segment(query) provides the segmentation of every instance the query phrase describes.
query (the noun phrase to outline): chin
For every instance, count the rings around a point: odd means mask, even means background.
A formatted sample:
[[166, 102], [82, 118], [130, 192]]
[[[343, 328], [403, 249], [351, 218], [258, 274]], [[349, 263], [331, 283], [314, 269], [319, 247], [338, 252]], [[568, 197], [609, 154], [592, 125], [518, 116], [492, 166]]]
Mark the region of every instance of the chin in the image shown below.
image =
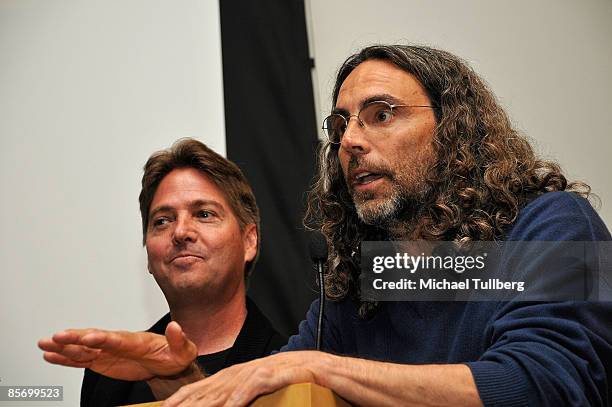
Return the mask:
[[179, 275], [175, 275], [169, 282], [174, 288], [180, 290], [197, 289], [207, 285], [211, 285], [211, 281], [201, 275], [196, 275], [196, 273], [187, 272], [183, 272]]
[[401, 206], [398, 198], [395, 194], [390, 197], [383, 199], [371, 199], [364, 202], [355, 204], [358, 216], [361, 221], [369, 225], [377, 226], [386, 224], [396, 216]]

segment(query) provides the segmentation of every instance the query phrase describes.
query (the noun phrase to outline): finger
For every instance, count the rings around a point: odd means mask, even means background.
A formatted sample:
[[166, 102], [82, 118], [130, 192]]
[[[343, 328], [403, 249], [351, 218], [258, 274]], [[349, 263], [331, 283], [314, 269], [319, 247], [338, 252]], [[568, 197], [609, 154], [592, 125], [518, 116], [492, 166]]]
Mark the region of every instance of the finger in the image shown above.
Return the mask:
[[173, 321], [168, 324], [165, 332], [166, 338], [171, 352], [175, 354], [179, 357], [188, 361], [193, 360], [197, 355], [197, 348], [195, 344], [188, 339], [180, 326], [177, 322]]
[[84, 329], [68, 329], [57, 333], [53, 335], [53, 340], [58, 343], [63, 344], [73, 344], [84, 345], [92, 348], [120, 350], [123, 342], [123, 337], [130, 334], [129, 332], [117, 331], [109, 331], [92, 328], [88, 328]]
[[39, 340], [37, 344], [40, 349], [44, 351], [54, 352], [58, 352], [62, 350], [63, 349], [63, 345], [59, 344], [56, 342], [51, 338], [44, 338]]
[[232, 382], [226, 384], [229, 394], [224, 407], [239, 407], [246, 406], [257, 397], [261, 395], [270, 393], [281, 387], [276, 383], [274, 383], [273, 377], [265, 374], [261, 375], [257, 374], [248, 374], [252, 372], [247, 372], [248, 377], [241, 381], [239, 377]]
[[[245, 406], [260, 393], [248, 385], [251, 370], [250, 366], [242, 365], [235, 365], [218, 373], [204, 380], [181, 388], [189, 391], [179, 395], [183, 398], [179, 401], [181, 407], [190, 406]], [[233, 400], [228, 399], [233, 395]]]
[[83, 337], [88, 334], [95, 331], [100, 331], [92, 328], [85, 329], [69, 329], [55, 333], [51, 338], [56, 342], [62, 344], [80, 344]]
[[81, 343], [92, 348], [100, 348], [116, 346], [112, 339], [112, 333], [105, 331], [94, 331], [88, 333], [81, 338]]
[[79, 345], [66, 345], [58, 344], [51, 339], [42, 339], [38, 344], [40, 348], [48, 353], [58, 354], [63, 356], [76, 362], [89, 362], [97, 358], [100, 352], [98, 349], [91, 349], [85, 346]]
[[255, 398], [258, 394], [251, 391], [253, 389], [247, 389], [240, 387], [235, 389], [230, 395], [227, 400], [225, 404], [222, 405], [225, 407], [240, 407], [247, 406], [250, 401]]
[[[180, 407], [221, 407], [225, 405], [226, 398], [223, 394], [207, 392], [205, 393], [200, 391], [193, 393], [187, 398], [180, 403]], [[165, 406], [164, 404], [161, 406]]]
[[84, 353], [97, 355], [100, 351], [96, 349], [90, 349], [86, 346], [69, 344], [65, 345], [57, 342], [50, 338], [45, 338], [38, 341], [38, 347], [43, 350], [49, 352], [60, 353], [65, 355], [74, 354], [76, 355]]
[[91, 362], [97, 358], [101, 351], [96, 349], [92, 349], [85, 346], [77, 345], [64, 345], [60, 352], [54, 352], [59, 354], [76, 362]]
[[176, 392], [162, 403], [162, 407], [173, 407], [184, 406], [189, 404], [189, 402], [193, 402], [194, 398], [197, 398], [199, 394], [205, 393], [207, 385], [208, 379], [203, 379], [198, 382], [183, 386]]
[[117, 355], [121, 355], [125, 357], [137, 358], [160, 349], [164, 347], [167, 342], [164, 336], [148, 332], [109, 331], [95, 330], [82, 337], [81, 343], [91, 348], [99, 349]]
[[139, 332], [117, 331], [111, 331], [95, 330], [82, 336], [81, 343], [91, 348], [104, 350], [113, 353], [122, 353], [127, 356], [131, 355], [135, 350], [138, 353], [144, 352], [149, 349], [143, 342], [143, 335], [155, 336], [155, 334]]
[[167, 326], [165, 331], [165, 335], [167, 339], [169, 345], [171, 349], [180, 349], [184, 344], [186, 340], [185, 334], [182, 330], [181, 326], [175, 321], [171, 321]]
[[88, 349], [80, 345], [66, 345], [60, 344], [56, 342], [50, 338], [45, 339], [41, 339], [38, 343], [39, 348], [45, 351], [50, 352], [61, 354], [68, 356], [68, 354], [76, 354], [77, 350], [84, 349]]
[[91, 366], [89, 362], [78, 362], [64, 356], [60, 354], [52, 352], [45, 352], [43, 355], [43, 359], [48, 362], [53, 364], [65, 366], [69, 367], [84, 368]]

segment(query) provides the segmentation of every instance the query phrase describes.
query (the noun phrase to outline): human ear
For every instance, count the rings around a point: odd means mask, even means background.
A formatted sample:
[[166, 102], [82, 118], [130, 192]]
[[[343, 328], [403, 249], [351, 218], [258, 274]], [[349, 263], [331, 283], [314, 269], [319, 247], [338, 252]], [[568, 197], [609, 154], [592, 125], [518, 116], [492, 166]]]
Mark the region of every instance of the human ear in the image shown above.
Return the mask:
[[252, 261], [255, 257], [257, 253], [258, 243], [257, 231], [257, 227], [254, 223], [250, 223], [245, 226], [243, 233], [243, 243], [245, 251], [245, 255], [244, 259], [245, 263]]

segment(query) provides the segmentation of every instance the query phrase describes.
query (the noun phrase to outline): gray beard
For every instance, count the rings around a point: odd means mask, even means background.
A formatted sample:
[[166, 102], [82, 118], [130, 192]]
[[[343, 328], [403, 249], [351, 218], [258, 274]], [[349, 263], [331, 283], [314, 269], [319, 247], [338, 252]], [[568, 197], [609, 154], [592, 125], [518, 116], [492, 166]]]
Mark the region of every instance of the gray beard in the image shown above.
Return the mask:
[[401, 234], [408, 233], [414, 225], [417, 213], [424, 203], [426, 197], [430, 190], [430, 186], [424, 183], [416, 186], [415, 190], [410, 191], [401, 185], [396, 183], [391, 195], [375, 205], [367, 202], [372, 198], [369, 194], [352, 196], [358, 217], [362, 222], [368, 225], [381, 227], [391, 233], [396, 233], [402, 230]]
[[355, 205], [357, 214], [360, 220], [366, 224], [374, 226], [383, 226], [393, 222], [398, 216], [403, 206], [402, 202], [403, 200], [402, 193], [396, 189], [392, 195], [387, 198], [382, 202], [376, 205], [368, 204], [366, 198], [365, 202], [359, 202], [354, 198]]

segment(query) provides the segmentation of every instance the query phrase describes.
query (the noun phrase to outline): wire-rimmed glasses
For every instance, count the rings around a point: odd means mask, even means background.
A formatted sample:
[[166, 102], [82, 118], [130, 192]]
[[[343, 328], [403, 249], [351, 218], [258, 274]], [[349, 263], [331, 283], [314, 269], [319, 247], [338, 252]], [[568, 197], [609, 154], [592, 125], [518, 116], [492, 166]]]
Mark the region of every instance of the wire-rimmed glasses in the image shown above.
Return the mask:
[[395, 109], [401, 107], [412, 107], [435, 108], [434, 106], [428, 105], [416, 105], [394, 104], [384, 101], [372, 101], [363, 106], [356, 115], [350, 115], [346, 116], [338, 113], [331, 114], [324, 119], [322, 128], [324, 129], [330, 143], [335, 144], [340, 144], [345, 131], [351, 118], [355, 117], [362, 128], [374, 131], [379, 131], [387, 127], [392, 123], [395, 116]]

